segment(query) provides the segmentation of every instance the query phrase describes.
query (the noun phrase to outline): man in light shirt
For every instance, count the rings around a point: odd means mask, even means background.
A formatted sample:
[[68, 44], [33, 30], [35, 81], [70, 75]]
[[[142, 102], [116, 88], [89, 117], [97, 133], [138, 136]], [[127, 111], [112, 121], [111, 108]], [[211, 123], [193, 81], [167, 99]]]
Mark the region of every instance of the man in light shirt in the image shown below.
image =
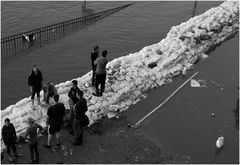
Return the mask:
[[[96, 83], [95, 85], [96, 89], [96, 93], [92, 95], [98, 96], [102, 96], [102, 92], [103, 93], [105, 88], [106, 74], [106, 66], [108, 62], [108, 60], [106, 58], [107, 54], [107, 50], [104, 50], [102, 53], [102, 57], [98, 58], [94, 63], [96, 66], [97, 64], [96, 73]], [[100, 89], [100, 93], [99, 90], [99, 85], [101, 85]]]

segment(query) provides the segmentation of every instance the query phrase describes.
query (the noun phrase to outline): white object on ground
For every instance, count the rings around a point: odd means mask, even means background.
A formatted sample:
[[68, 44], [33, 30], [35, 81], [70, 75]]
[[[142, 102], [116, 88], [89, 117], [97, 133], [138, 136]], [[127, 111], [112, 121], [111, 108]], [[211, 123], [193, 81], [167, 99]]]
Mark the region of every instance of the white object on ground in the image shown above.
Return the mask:
[[201, 87], [200, 83], [196, 80], [195, 79], [191, 79], [191, 87]]
[[220, 138], [219, 136], [216, 142], [216, 147], [218, 148], [222, 148], [224, 144], [224, 137], [222, 135]]

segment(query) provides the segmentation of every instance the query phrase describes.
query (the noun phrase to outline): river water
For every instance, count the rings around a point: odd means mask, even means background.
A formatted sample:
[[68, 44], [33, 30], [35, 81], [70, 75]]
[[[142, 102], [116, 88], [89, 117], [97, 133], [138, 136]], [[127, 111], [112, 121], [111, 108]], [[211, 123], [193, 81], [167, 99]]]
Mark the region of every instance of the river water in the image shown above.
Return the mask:
[[[97, 44], [100, 46], [100, 51], [107, 49], [109, 60], [141, 50], [144, 47], [158, 42], [165, 37], [171, 27], [180, 23], [186, 21], [194, 15], [198, 15], [209, 9], [223, 3], [218, 1], [206, 2], [208, 1], [197, 2], [196, 8], [194, 8], [194, 2], [189, 1], [175, 2], [159, 1], [147, 2], [141, 1], [123, 10], [105, 18], [73, 34], [23, 56], [14, 56], [1, 62], [1, 110], [30, 95], [29, 88], [27, 84], [27, 78], [33, 63], [37, 63], [42, 71], [44, 79], [44, 81], [50, 81], [56, 84], [81, 76], [90, 71], [90, 51], [93, 46]], [[236, 38], [231, 39], [218, 47], [212, 52], [210, 57], [196, 65], [195, 70], [200, 70], [201, 74], [197, 78], [202, 78], [211, 79], [215, 83], [209, 83], [207, 88], [194, 89], [186, 86], [179, 94], [162, 109], [146, 121], [145, 129], [150, 130], [147, 134], [151, 134], [155, 138], [156, 142], [169, 152], [177, 157], [189, 159], [194, 163], [215, 163], [238, 162], [238, 131], [235, 127], [235, 117], [233, 111], [236, 106], [238, 95], [237, 89], [239, 77], [238, 68], [239, 64], [238, 49], [239, 51], [238, 40], [239, 36], [237, 34]], [[82, 16], [84, 13], [81, 6], [82, 2], [78, 1], [64, 2], [57, 2], [53, 1], [45, 2], [41, 1], [37, 2], [25, 2], [17, 1], [15, 2], [1, 2], [1, 35], [3, 37], [39, 27]], [[135, 122], [155, 107], [186, 79], [178, 77], [171, 83], [162, 88], [150, 92], [148, 98], [131, 108], [127, 113], [130, 122]], [[98, 2], [87, 2], [88, 10], [96, 12], [119, 6], [128, 3], [123, 1], [117, 2]], [[215, 143], [218, 136], [224, 136], [226, 140], [226, 146], [222, 152], [217, 156], [213, 156]], [[213, 112], [217, 115], [214, 118], [209, 115]], [[136, 114], [136, 110], [141, 113]], [[215, 86], [219, 83], [220, 87]]]

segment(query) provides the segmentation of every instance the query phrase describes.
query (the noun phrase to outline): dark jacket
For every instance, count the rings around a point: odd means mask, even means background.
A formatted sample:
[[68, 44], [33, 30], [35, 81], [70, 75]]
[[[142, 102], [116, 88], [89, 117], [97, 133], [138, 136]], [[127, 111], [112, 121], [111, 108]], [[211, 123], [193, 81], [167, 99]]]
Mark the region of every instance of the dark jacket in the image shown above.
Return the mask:
[[98, 57], [98, 52], [95, 52], [93, 49], [91, 52], [91, 60], [92, 70], [96, 71], [96, 65], [94, 63], [95, 61]]
[[72, 99], [74, 105], [77, 103], [78, 99], [76, 95], [77, 91], [81, 91], [79, 92], [83, 93], [77, 86], [74, 90], [73, 86], [68, 93], [69, 98]]
[[39, 71], [38, 69], [37, 74], [36, 76], [33, 71], [29, 74], [28, 81], [28, 85], [33, 87], [33, 90], [40, 91], [42, 88], [42, 80], [43, 82], [42, 74], [40, 70]]
[[76, 104], [75, 109], [75, 118], [76, 120], [80, 120], [84, 118], [82, 117], [84, 117], [86, 112], [87, 112], [88, 109], [86, 99], [84, 98], [80, 98]]
[[59, 102], [53, 105], [48, 108], [47, 114], [49, 118], [48, 119], [48, 124], [56, 126], [61, 126], [63, 122], [63, 120], [65, 113], [66, 110], [64, 104]]
[[10, 123], [9, 126], [4, 125], [2, 128], [2, 138], [5, 145], [15, 143], [17, 139], [17, 137], [15, 129], [12, 123]]

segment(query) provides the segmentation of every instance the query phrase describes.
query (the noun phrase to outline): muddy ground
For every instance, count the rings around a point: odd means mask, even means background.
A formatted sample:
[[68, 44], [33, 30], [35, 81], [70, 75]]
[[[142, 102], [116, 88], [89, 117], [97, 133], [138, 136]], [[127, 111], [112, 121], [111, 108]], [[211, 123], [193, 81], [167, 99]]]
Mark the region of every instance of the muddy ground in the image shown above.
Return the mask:
[[[39, 137], [39, 142], [40, 162], [38, 163], [45, 164], [50, 164], [63, 163], [68, 164], [72, 163], [77, 164], [84, 163], [88, 164], [95, 163], [105, 164], [124, 163], [128, 164], [133, 163], [141, 164], [142, 163], [146, 164], [151, 163], [176, 163], [171, 156], [162, 154], [161, 148], [157, 147], [154, 143], [150, 141], [142, 134], [137, 130], [139, 129], [128, 128], [126, 118], [127, 117], [121, 116], [118, 118], [110, 119], [104, 118], [99, 121], [90, 127], [85, 129], [83, 140], [83, 144], [80, 146], [76, 146], [72, 145], [74, 137], [68, 133], [69, 129], [65, 128], [61, 131], [62, 135], [61, 141], [62, 145], [60, 149], [55, 148], [49, 149], [44, 148], [43, 145], [46, 144], [47, 139], [46, 135]], [[19, 158], [18, 158], [16, 163], [23, 164], [30, 164], [30, 157], [28, 148], [27, 144], [22, 144], [18, 146], [18, 152], [24, 156]], [[4, 152], [4, 158], [2, 162], [3, 164], [10, 163], [7, 158]], [[52, 146], [56, 145], [54, 139], [52, 142]]]

